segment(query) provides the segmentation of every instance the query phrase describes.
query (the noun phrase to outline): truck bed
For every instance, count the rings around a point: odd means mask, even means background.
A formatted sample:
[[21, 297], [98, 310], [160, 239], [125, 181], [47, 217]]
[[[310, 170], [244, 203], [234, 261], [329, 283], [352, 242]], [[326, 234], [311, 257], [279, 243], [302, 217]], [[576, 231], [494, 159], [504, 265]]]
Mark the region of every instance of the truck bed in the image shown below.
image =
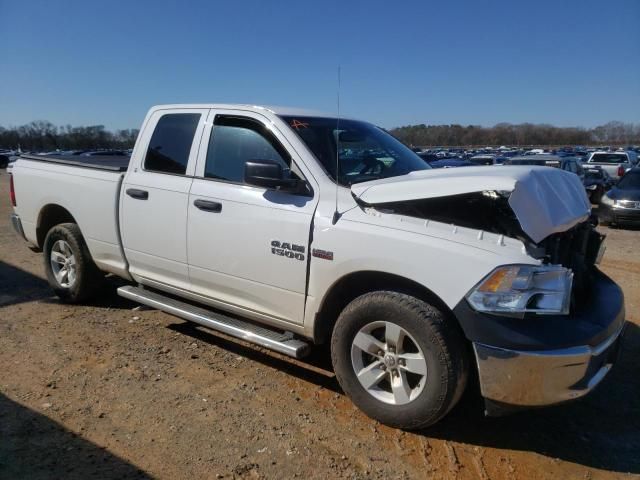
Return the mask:
[[118, 172], [126, 172], [130, 160], [130, 156], [117, 156], [111, 155], [97, 156], [67, 155], [69, 156], [59, 155], [34, 155], [24, 154], [20, 157], [28, 160], [68, 165], [86, 168]]
[[120, 188], [129, 157], [123, 156], [54, 156], [22, 155], [15, 162], [12, 171], [17, 200], [15, 212], [20, 216], [25, 237], [33, 244], [42, 247], [42, 232], [38, 233], [39, 220], [44, 211], [52, 205], [67, 212], [79, 226], [95, 264], [102, 270], [122, 276], [126, 269], [126, 263], [120, 247], [118, 215]]

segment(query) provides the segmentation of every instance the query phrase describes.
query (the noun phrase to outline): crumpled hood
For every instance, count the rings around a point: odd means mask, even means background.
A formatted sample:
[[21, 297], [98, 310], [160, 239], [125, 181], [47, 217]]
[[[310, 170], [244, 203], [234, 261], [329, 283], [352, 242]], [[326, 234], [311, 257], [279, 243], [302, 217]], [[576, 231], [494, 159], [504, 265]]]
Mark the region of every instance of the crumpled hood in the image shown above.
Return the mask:
[[554, 168], [534, 166], [484, 166], [446, 169], [437, 169], [417, 171], [406, 175], [356, 184], [351, 187], [352, 192], [360, 201], [371, 205], [450, 196], [483, 191], [511, 191], [508, 202], [523, 230], [536, 244], [553, 233], [565, 231], [588, 218], [590, 214], [591, 207], [583, 185], [577, 175]]

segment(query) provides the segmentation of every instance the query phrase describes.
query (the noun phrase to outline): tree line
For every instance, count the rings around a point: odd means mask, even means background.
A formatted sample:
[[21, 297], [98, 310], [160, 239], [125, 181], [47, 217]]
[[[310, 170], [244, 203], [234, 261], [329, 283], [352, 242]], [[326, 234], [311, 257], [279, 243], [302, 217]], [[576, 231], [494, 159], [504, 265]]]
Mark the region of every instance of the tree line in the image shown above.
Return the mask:
[[57, 126], [47, 121], [34, 121], [22, 126], [6, 128], [0, 126], [0, 148], [15, 149], [19, 148], [23, 151], [35, 151], [72, 150], [103, 149], [125, 149], [132, 148], [138, 135], [138, 129], [124, 129], [112, 131], [106, 130], [103, 125], [79, 127], [65, 126]]
[[487, 127], [471, 125], [465, 126], [453, 124], [449, 125], [409, 125], [390, 130], [392, 134], [407, 144], [415, 146], [490, 146], [511, 145], [516, 146], [553, 145], [640, 145], [640, 124], [625, 123], [615, 121], [604, 125], [589, 129], [578, 127], [558, 127], [547, 124], [536, 124], [526, 123], [520, 124], [500, 123], [492, 127]]
[[[546, 124], [533, 124], [529, 123], [517, 124], [501, 123], [492, 127], [452, 125], [413, 125], [400, 127], [390, 130], [392, 134], [407, 144], [417, 146], [439, 146], [530, 145], [640, 145], [640, 124], [617, 122], [610, 122], [604, 125], [589, 129], [577, 127], [558, 127]], [[126, 129], [109, 131], [102, 125], [81, 127], [63, 126], [56, 126], [47, 121], [33, 121], [28, 124], [16, 127], [6, 128], [0, 126], [0, 148], [16, 149], [20, 148], [24, 151], [42, 151], [83, 149], [123, 149], [132, 148], [138, 135], [138, 129]]]

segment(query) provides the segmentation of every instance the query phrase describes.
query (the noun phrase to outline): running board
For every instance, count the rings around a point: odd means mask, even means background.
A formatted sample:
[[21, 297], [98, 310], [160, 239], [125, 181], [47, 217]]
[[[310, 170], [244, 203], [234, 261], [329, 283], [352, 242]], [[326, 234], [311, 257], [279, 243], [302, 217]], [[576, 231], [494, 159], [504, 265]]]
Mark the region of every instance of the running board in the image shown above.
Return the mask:
[[194, 306], [149, 290], [132, 286], [124, 286], [117, 289], [118, 295], [133, 301], [199, 324], [230, 336], [250, 342], [295, 358], [301, 358], [307, 355], [310, 349], [309, 344], [294, 337], [292, 332], [281, 332], [256, 325], [252, 323]]

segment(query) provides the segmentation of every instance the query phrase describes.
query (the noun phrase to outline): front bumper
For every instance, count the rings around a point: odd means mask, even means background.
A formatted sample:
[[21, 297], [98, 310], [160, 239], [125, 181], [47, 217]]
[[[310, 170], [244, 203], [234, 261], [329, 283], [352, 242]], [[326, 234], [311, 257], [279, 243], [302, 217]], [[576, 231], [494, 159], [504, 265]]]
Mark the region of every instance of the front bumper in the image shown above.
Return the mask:
[[597, 213], [600, 221], [603, 221], [616, 224], [640, 224], [640, 208], [630, 208], [614, 207], [601, 203], [599, 206]]
[[590, 296], [568, 315], [530, 315], [520, 318], [484, 314], [474, 311], [464, 300], [453, 310], [467, 338], [472, 342], [476, 359], [481, 392], [490, 415], [524, 407], [535, 407], [554, 404], [578, 398], [593, 390], [607, 374], [616, 360], [624, 332], [625, 322], [624, 298], [621, 290], [608, 276], [596, 271], [592, 279]]
[[486, 399], [494, 403], [488, 413], [496, 412], [496, 405], [507, 405], [511, 407], [532, 407], [549, 405], [579, 398], [587, 394], [599, 384], [610, 370], [617, 358], [624, 328], [624, 323], [622, 328], [596, 347], [580, 346], [563, 349], [540, 351], [521, 351], [498, 348], [478, 343], [473, 344], [477, 363], [482, 395]]

